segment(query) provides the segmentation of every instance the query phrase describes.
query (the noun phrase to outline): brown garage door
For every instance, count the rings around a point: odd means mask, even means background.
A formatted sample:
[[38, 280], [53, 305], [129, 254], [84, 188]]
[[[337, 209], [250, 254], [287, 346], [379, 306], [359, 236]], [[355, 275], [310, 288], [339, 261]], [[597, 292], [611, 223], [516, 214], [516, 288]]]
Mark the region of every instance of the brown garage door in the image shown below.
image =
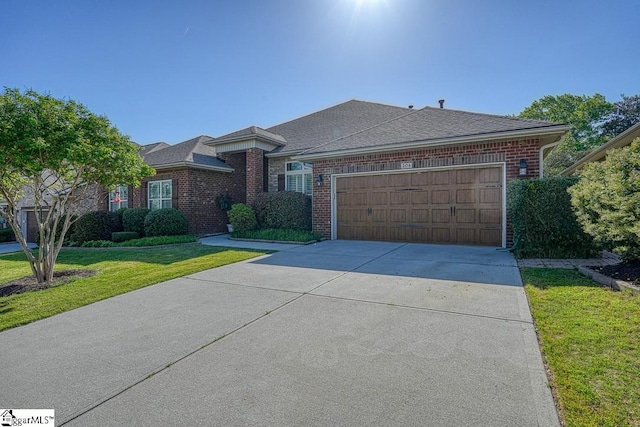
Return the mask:
[[337, 239], [445, 243], [496, 246], [502, 246], [502, 167], [485, 167], [481, 168], [455, 169], [392, 174], [340, 177], [336, 178], [337, 218]]

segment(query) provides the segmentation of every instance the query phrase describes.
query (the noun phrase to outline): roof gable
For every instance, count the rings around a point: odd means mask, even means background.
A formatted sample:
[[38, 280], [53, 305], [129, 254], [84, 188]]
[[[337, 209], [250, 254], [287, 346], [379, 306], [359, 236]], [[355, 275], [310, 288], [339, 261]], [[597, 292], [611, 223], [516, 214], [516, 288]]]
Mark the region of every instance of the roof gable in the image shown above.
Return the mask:
[[422, 142], [426, 145], [430, 143], [443, 142], [450, 139], [468, 138], [531, 130], [562, 129], [567, 130], [565, 125], [543, 121], [524, 119], [508, 116], [503, 116], [429, 107], [425, 107], [408, 113], [352, 134], [341, 137], [307, 150], [301, 154], [306, 155], [371, 148], [399, 146], [403, 144]]
[[412, 111], [408, 108], [400, 107], [356, 100], [351, 100], [340, 104], [266, 129], [269, 132], [281, 135], [287, 142], [286, 146], [273, 151], [284, 153], [291, 152], [300, 152], [326, 143], [371, 127], [375, 125], [404, 115]]
[[218, 170], [230, 172], [234, 170], [217, 156], [214, 148], [205, 144], [210, 142], [214, 139], [205, 135], [200, 136], [174, 145], [165, 144], [159, 147], [157, 144], [152, 144], [152, 149], [145, 151], [143, 146], [143, 158], [146, 163], [155, 168], [184, 166]]

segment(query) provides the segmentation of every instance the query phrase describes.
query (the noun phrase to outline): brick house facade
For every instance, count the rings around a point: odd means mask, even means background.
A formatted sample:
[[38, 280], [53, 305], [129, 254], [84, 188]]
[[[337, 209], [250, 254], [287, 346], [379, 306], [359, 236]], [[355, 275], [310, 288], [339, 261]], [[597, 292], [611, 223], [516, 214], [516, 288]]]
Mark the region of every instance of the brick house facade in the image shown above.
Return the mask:
[[[313, 197], [313, 230], [327, 238], [415, 241], [506, 246], [511, 243], [510, 221], [506, 216], [506, 185], [514, 179], [533, 178], [540, 175], [542, 154], [558, 143], [570, 127], [553, 123], [429, 107], [418, 110], [359, 101], [349, 101], [267, 129], [254, 126], [216, 138], [203, 136], [172, 146], [162, 143], [142, 147], [144, 160], [157, 170], [157, 175], [146, 180], [140, 188], [131, 191], [129, 207], [150, 206], [149, 182], [170, 180], [173, 191], [171, 205], [187, 215], [190, 233], [203, 234], [225, 231], [227, 218], [215, 201], [222, 194], [230, 194], [234, 202], [252, 203], [258, 193], [288, 190], [305, 192]], [[522, 165], [526, 166], [526, 176], [519, 171]]]

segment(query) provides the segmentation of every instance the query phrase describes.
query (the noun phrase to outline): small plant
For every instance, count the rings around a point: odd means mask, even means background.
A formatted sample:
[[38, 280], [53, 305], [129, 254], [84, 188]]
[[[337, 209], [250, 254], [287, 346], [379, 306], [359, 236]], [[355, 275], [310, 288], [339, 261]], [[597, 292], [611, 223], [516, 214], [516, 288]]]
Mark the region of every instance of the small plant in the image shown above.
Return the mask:
[[136, 232], [130, 231], [124, 231], [122, 232], [116, 232], [112, 233], [112, 237], [111, 240], [115, 243], [124, 242], [129, 240], [138, 239], [140, 235]]
[[232, 207], [233, 203], [232, 198], [228, 193], [223, 193], [225, 194], [220, 194], [216, 199], [216, 203], [221, 210], [225, 212], [228, 212]]
[[239, 232], [251, 230], [254, 230], [258, 225], [255, 213], [251, 207], [245, 204], [238, 203], [240, 204], [234, 204], [228, 214], [230, 222], [234, 230]]
[[86, 248], [96, 248], [111, 247], [115, 244], [111, 241], [107, 240], [92, 240], [90, 241], [86, 241], [82, 243], [81, 247]]
[[188, 227], [187, 219], [183, 213], [176, 209], [172, 208], [165, 208], [152, 211], [145, 217], [144, 224], [145, 235], [150, 237], [157, 236], [167, 236], [182, 235], [187, 233]]

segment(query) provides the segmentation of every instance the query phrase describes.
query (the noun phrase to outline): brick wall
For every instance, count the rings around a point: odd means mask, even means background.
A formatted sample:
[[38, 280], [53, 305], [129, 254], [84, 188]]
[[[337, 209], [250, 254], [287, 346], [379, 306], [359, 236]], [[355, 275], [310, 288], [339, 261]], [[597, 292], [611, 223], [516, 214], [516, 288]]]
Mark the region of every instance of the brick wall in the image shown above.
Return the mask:
[[278, 191], [278, 175], [285, 174], [285, 163], [291, 159], [287, 157], [285, 158], [269, 158], [268, 163], [269, 174], [268, 191], [270, 192], [274, 192]]
[[249, 148], [246, 153], [246, 202], [249, 204], [253, 203], [257, 195], [263, 192], [264, 185], [263, 181], [264, 177], [264, 151], [257, 148]]
[[152, 181], [171, 180], [176, 184], [172, 189], [174, 193], [174, 200], [173, 207], [183, 212], [187, 218], [189, 225], [189, 232], [197, 235], [226, 231], [227, 215], [216, 205], [216, 199], [220, 194], [229, 193], [234, 203], [245, 202], [244, 188], [246, 176], [244, 172], [244, 153], [226, 155], [226, 162], [237, 170], [232, 173], [227, 173], [196, 169], [183, 168], [158, 172], [155, 176], [145, 179], [140, 188], [133, 190], [130, 195], [130, 207], [147, 207], [147, 184]]
[[[331, 176], [335, 174], [356, 173], [397, 170], [402, 171], [408, 171], [401, 168], [401, 162], [412, 162], [414, 169], [424, 168], [456, 166], [489, 163], [504, 162], [506, 166], [506, 175], [507, 183], [518, 178], [520, 159], [526, 159], [528, 168], [528, 178], [535, 178], [539, 176], [539, 139], [518, 140], [480, 143], [382, 154], [375, 154], [314, 161], [313, 171], [315, 180], [320, 173], [324, 175], [324, 185], [320, 187], [314, 185], [313, 196], [313, 225], [314, 231], [328, 238], [331, 238]], [[507, 246], [511, 246], [512, 240], [511, 220], [507, 218]]]

